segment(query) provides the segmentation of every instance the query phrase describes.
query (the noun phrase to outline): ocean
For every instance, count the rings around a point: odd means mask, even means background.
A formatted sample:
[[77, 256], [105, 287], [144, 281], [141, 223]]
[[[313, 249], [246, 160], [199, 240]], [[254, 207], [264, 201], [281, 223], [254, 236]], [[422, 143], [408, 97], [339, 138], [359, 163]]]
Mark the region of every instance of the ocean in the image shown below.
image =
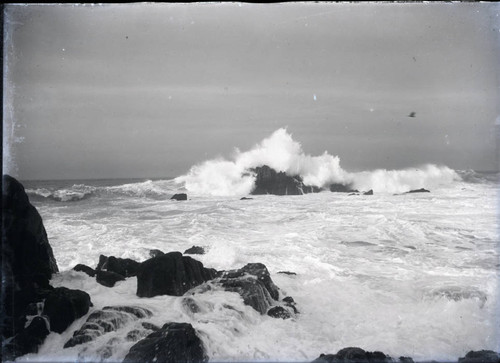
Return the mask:
[[[297, 196], [256, 195], [250, 200], [239, 200], [247, 191], [238, 187], [231, 193], [226, 192], [235, 183], [210, 183], [212, 189], [192, 182], [196, 176], [206, 177], [206, 173], [194, 172], [181, 178], [117, 180], [22, 181], [31, 200], [41, 215], [60, 270], [52, 279], [52, 285], [84, 290], [90, 294], [95, 309], [114, 304], [145, 306], [155, 314], [148, 320], [160, 326], [170, 321], [191, 323], [198, 332], [211, 361], [311, 361], [323, 353], [335, 353], [343, 347], [356, 346], [369, 351], [378, 350], [395, 357], [409, 356], [418, 361], [428, 360], [455, 361], [471, 350], [490, 349], [500, 352], [498, 205], [498, 175], [471, 171], [435, 174], [434, 168], [416, 170], [411, 176], [434, 173], [425, 186], [431, 193], [402, 194], [380, 183], [380, 172], [371, 172], [369, 179], [380, 184], [361, 185], [374, 190], [374, 195], [352, 195], [327, 191]], [[194, 245], [205, 247], [206, 254], [193, 256], [207, 267], [223, 270], [239, 268], [250, 262], [260, 262], [266, 265], [283, 296], [293, 296], [300, 313], [293, 319], [283, 320], [261, 315], [243, 302], [239, 294], [213, 290], [195, 296], [200, 312], [186, 311], [179, 297], [167, 296], [140, 299], [136, 295], [136, 277], [131, 277], [111, 288], [97, 284], [93, 278], [71, 269], [80, 262], [95, 268], [101, 254], [144, 261], [152, 249], [181, 252]], [[18, 361], [103, 361], [102, 350], [107, 346], [113, 347], [104, 361], [121, 361], [133, 344], [124, 338], [131, 326], [101, 336], [94, 342], [63, 349], [63, 345], [84, 322], [86, 315], [61, 334], [52, 332], [37, 353], [20, 357]], [[188, 201], [170, 200], [172, 194], [181, 192], [188, 193]], [[281, 271], [293, 272], [297, 275], [277, 273]], [[387, 171], [384, 177], [395, 180]], [[367, 180], [365, 171], [359, 180]], [[235, 310], [224, 309], [230, 303]]]
[[[309, 156], [285, 129], [279, 129], [248, 151], [235, 151], [230, 159], [217, 158], [194, 165], [184, 176], [163, 179], [23, 181], [30, 199], [42, 216], [60, 270], [50, 284], [87, 291], [96, 310], [108, 305], [133, 305], [147, 308], [154, 313], [149, 322], [161, 326], [168, 322], [187, 322], [194, 326], [212, 362], [312, 361], [322, 353], [335, 353], [344, 347], [359, 347], [367, 351], [381, 351], [395, 358], [406, 356], [418, 361], [455, 361], [471, 350], [500, 350], [500, 252], [498, 228], [498, 174], [453, 170], [445, 166], [430, 164], [398, 170], [371, 170], [351, 173], [341, 167], [339, 157], [324, 153], [318, 156]], [[118, 283], [112, 288], [104, 287], [82, 272], [71, 270], [79, 263], [95, 268], [101, 254], [140, 261], [148, 260], [152, 249], [182, 252], [195, 245], [203, 247], [207, 253], [193, 256], [207, 267], [222, 270], [236, 269], [257, 262], [265, 264], [274, 282], [281, 290], [280, 297], [290, 296], [295, 300], [299, 315], [285, 320], [272, 318], [244, 305], [240, 295], [214, 287], [192, 297], [199, 308], [196, 312], [186, 308], [181, 297], [163, 296], [140, 298], [136, 296], [137, 281], [134, 276]], [[133, 343], [125, 335], [135, 327], [132, 322], [91, 342], [63, 350], [64, 345], [85, 320], [85, 316], [76, 321], [62, 334], [50, 333], [37, 354], [28, 354], [19, 361], [122, 361]], [[252, 199], [241, 200], [252, 192], [257, 179], [253, 168], [266, 165], [277, 171], [299, 176], [305, 185], [324, 189], [318, 193], [299, 195], [251, 195]], [[360, 193], [330, 192], [331, 183], [344, 185]], [[178, 201], [169, 199], [176, 193], [188, 193], [188, 201]], [[431, 192], [406, 193], [422, 187]]]

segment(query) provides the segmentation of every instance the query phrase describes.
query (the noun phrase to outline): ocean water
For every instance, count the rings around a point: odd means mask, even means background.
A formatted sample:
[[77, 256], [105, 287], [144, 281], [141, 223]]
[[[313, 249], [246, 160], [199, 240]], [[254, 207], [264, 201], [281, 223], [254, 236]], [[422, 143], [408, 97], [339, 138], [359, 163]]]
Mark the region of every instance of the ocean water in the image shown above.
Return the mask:
[[[197, 330], [211, 361], [311, 361], [323, 353], [335, 353], [343, 347], [356, 346], [369, 351], [379, 350], [394, 357], [409, 356], [418, 361], [455, 361], [471, 350], [491, 349], [500, 352], [500, 251], [498, 229], [498, 174], [457, 171], [441, 165], [425, 165], [398, 170], [376, 170], [350, 172], [341, 168], [339, 157], [324, 153], [318, 156], [309, 156], [285, 129], [279, 129], [247, 151], [235, 150], [231, 158], [218, 158], [195, 165], [184, 176], [155, 180], [24, 181], [30, 199], [41, 214], [61, 272], [53, 277], [52, 285], [88, 291], [96, 310], [108, 305], [136, 305], [150, 309], [154, 314], [148, 321], [160, 326], [168, 322], [189, 322]], [[203, 246], [207, 252], [195, 257], [207, 267], [223, 270], [241, 268], [247, 263], [258, 262], [266, 265], [282, 296], [293, 296], [300, 313], [295, 318], [284, 320], [263, 316], [244, 304], [240, 296], [214, 287], [192, 296], [201, 310], [195, 313], [186, 308], [182, 297], [162, 296], [141, 299], [136, 296], [136, 278], [132, 277], [110, 288], [96, 284], [95, 279], [71, 270], [78, 262], [95, 267], [101, 254], [143, 261], [149, 258], [150, 249], [181, 252], [194, 245]], [[85, 315], [62, 334], [51, 333], [38, 353], [20, 357], [19, 361], [122, 361], [132, 344], [125, 336], [138, 322], [131, 323], [90, 343], [63, 349], [64, 344], [85, 320]], [[299, 196], [259, 195], [250, 200], [239, 200], [251, 192], [256, 177], [251, 169], [261, 165], [268, 165], [278, 171], [301, 176], [305, 184], [327, 189], [331, 183], [342, 183], [363, 191], [373, 190], [373, 195], [352, 195], [327, 191]], [[186, 191], [190, 200], [179, 202], [170, 199], [173, 194]], [[403, 193], [418, 188], [431, 189], [430, 193]], [[296, 274], [280, 274], [281, 270]]]
[[[252, 195], [253, 200], [240, 200], [245, 188], [231, 194], [194, 186], [184, 178], [157, 180], [23, 181], [30, 198], [41, 214], [61, 272], [53, 277], [52, 285], [85, 290], [89, 293], [96, 309], [117, 303], [147, 307], [155, 314], [147, 320], [160, 326], [169, 321], [190, 322], [199, 333], [211, 361], [311, 361], [323, 353], [334, 353], [343, 347], [357, 346], [367, 350], [379, 350], [394, 357], [410, 356], [417, 360], [455, 360], [471, 350], [488, 349], [500, 351], [498, 201], [498, 175], [467, 172], [454, 173], [453, 179], [445, 176], [433, 181], [430, 193], [396, 194], [383, 182], [380, 188], [380, 170], [362, 178], [378, 182], [364, 187], [376, 190], [373, 196], [325, 192], [297, 196]], [[151, 249], [182, 252], [193, 245], [204, 246], [206, 255], [193, 256], [206, 266], [221, 270], [239, 268], [250, 262], [265, 263], [282, 296], [293, 296], [300, 312], [295, 319], [283, 320], [261, 315], [243, 303], [239, 295], [214, 289], [193, 297], [202, 309], [193, 314], [182, 305], [182, 297], [160, 296], [148, 299], [136, 297], [136, 278], [132, 277], [109, 289], [84, 274], [70, 270], [79, 262], [95, 268], [100, 254], [145, 261]], [[133, 325], [102, 336], [94, 342], [63, 350], [63, 345], [85, 320], [84, 316], [62, 334], [51, 333], [38, 353], [20, 357], [19, 361], [99, 361], [106, 346], [111, 346], [111, 354], [104, 361], [121, 361], [133, 343], [124, 338]], [[177, 192], [187, 192], [190, 200], [181, 202], [169, 200]], [[280, 270], [293, 272], [297, 275], [279, 274]], [[426, 168], [423, 173], [433, 173], [434, 168]], [[395, 177], [385, 173], [393, 182]]]

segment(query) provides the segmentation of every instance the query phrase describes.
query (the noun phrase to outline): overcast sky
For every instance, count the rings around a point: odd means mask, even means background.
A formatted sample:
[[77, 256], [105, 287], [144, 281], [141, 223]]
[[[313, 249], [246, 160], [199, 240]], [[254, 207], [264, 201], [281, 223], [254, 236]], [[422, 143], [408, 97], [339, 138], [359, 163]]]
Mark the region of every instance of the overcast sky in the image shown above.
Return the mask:
[[280, 127], [287, 127], [306, 152], [315, 156], [325, 151], [340, 157], [342, 167], [350, 171], [383, 168], [402, 168], [431, 162], [459, 169], [498, 170], [495, 123], [499, 115], [499, 44], [499, 3], [386, 4], [286, 3], [282, 4], [138, 4], [93, 6], [59, 5], [7, 5], [5, 9], [4, 58], [4, 171], [23, 179], [147, 177], [176, 176], [187, 172], [191, 165], [216, 156], [230, 156], [235, 147], [246, 150]]

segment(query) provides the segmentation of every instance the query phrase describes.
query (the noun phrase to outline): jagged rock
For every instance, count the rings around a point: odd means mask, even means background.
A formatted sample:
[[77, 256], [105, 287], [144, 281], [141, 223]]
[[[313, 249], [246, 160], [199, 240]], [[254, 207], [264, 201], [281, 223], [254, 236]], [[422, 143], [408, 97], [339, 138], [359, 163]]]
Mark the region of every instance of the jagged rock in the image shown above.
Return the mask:
[[355, 189], [353, 189], [348, 185], [346, 185], [338, 183], [334, 183], [329, 186], [329, 190], [332, 192], [349, 193], [359, 193], [359, 191]]
[[150, 259], [140, 264], [137, 276], [137, 296], [142, 297], [151, 297], [159, 295], [167, 295], [180, 296], [190, 289], [203, 283], [215, 277], [217, 272], [213, 269], [204, 268], [202, 263], [187, 256], [182, 256], [181, 252], [171, 252]]
[[158, 331], [152, 333], [134, 345], [133, 345], [123, 361], [125, 363], [148, 362], [208, 362], [208, 357], [202, 343], [191, 324], [185, 323], [167, 323]]
[[278, 172], [266, 165], [264, 165], [250, 170], [256, 174], [255, 186], [251, 194], [256, 195], [268, 194], [281, 195], [301, 195], [306, 193], [317, 192], [321, 191], [318, 187], [304, 185], [300, 176], [290, 176], [283, 172]]
[[218, 281], [224, 288], [225, 290], [239, 293], [243, 299], [245, 304], [250, 306], [262, 314], [266, 314], [268, 309], [279, 297], [279, 290], [273, 282], [265, 265], [258, 263], [251, 263], [246, 265], [242, 268], [237, 270], [224, 271]]
[[184, 251], [184, 254], [205, 254], [205, 251], [203, 247], [197, 246], [192, 246], [192, 247]]
[[152, 312], [144, 308], [132, 306], [107, 306], [101, 310], [97, 310], [91, 313], [84, 324], [78, 330], [74, 332], [73, 337], [65, 343], [64, 348], [67, 348], [92, 341], [98, 337], [109, 332], [115, 331], [129, 323], [140, 319], [152, 317]]
[[322, 354], [316, 359], [312, 362], [321, 363], [325, 362], [330, 363], [393, 363], [392, 357], [388, 356], [381, 352], [367, 352], [360, 348], [352, 347], [344, 348], [337, 352], [337, 354]]
[[369, 190], [369, 191], [363, 193], [363, 195], [373, 195], [373, 193], [374, 195], [373, 190]]
[[419, 189], [411, 190], [407, 192], [406, 193], [406, 194], [411, 193], [429, 193], [430, 191], [423, 188], [421, 188]]
[[82, 264], [77, 264], [73, 269], [73, 270], [86, 273], [87, 275], [91, 277], [95, 277], [96, 273], [96, 271], [90, 267], [86, 265]]
[[44, 304], [43, 314], [48, 316], [50, 324], [50, 330], [59, 333], [64, 332], [74, 321], [87, 313], [92, 305], [90, 297], [86, 292], [79, 290], [73, 290], [63, 287], [57, 287], [47, 297]]
[[464, 356], [466, 357], [459, 358], [458, 363], [500, 363], [500, 354], [490, 350], [482, 350], [480, 351], [470, 351]]
[[158, 256], [166, 254], [160, 250], [156, 249], [153, 249], [149, 251], [149, 254], [151, 258], [157, 257]]
[[281, 306], [275, 306], [268, 310], [267, 315], [274, 318], [288, 319], [292, 317], [292, 315], [288, 310]]
[[96, 281], [100, 284], [107, 287], [114, 287], [115, 283], [119, 281], [124, 281], [125, 277], [121, 275], [114, 272], [101, 270], [96, 272]]
[[3, 359], [7, 361], [9, 360], [13, 360], [17, 357], [30, 353], [37, 353], [40, 346], [50, 332], [48, 328], [48, 323], [45, 318], [39, 316], [35, 316], [28, 327], [27, 327], [15, 336], [7, 343], [2, 347]]
[[177, 193], [179, 194], [174, 194], [170, 199], [172, 200], [183, 201], [187, 200], [187, 194], [183, 193]]
[[102, 270], [116, 273], [124, 277], [129, 277], [136, 276], [138, 268], [140, 263], [131, 259], [126, 258], [126, 259], [109, 256], [100, 255], [99, 262], [96, 270]]
[[29, 303], [35, 303], [45, 296], [48, 290], [53, 288], [48, 284], [52, 274], [58, 272], [58, 267], [44, 227], [42, 219], [36, 208], [31, 204], [22, 184], [15, 179], [8, 175], [4, 175], [2, 181], [2, 288], [2, 312], [1, 317], [2, 333], [4, 338], [12, 337], [24, 329], [24, 312]]

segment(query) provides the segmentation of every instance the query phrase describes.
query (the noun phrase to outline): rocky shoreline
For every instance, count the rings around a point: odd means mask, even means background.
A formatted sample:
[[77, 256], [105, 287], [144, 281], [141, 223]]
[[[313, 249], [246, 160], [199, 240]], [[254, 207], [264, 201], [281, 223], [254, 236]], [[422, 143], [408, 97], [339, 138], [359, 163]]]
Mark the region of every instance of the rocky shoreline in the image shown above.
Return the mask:
[[[186, 322], [165, 321], [161, 327], [145, 321], [154, 313], [141, 306], [118, 305], [106, 306], [101, 309], [94, 308], [89, 294], [85, 291], [51, 286], [49, 281], [58, 269], [41, 217], [35, 207], [31, 205], [21, 183], [9, 176], [4, 176], [2, 192], [2, 222], [3, 226], [2, 265], [3, 284], [2, 289], [2, 361], [12, 360], [29, 353], [36, 353], [50, 332], [63, 333], [76, 320], [88, 315], [82, 325], [73, 332], [71, 338], [64, 343], [63, 349], [90, 342], [104, 335], [119, 329], [129, 322], [134, 322], [135, 328], [126, 333], [126, 340], [133, 343], [123, 362], [207, 362], [209, 357], [196, 329]], [[160, 295], [181, 296], [184, 307], [195, 313], [200, 308], [190, 294], [202, 294], [209, 289], [214, 288], [239, 294], [244, 303], [262, 315], [279, 319], [295, 319], [300, 317], [300, 308], [291, 296], [284, 296], [279, 287], [275, 285], [266, 266], [260, 263], [249, 263], [239, 269], [223, 271], [208, 268], [187, 254], [204, 254], [203, 248], [195, 246], [184, 252], [152, 250], [148, 260], [142, 262], [110, 256], [100, 256], [95, 268], [80, 264], [73, 269], [85, 273], [102, 285], [111, 288], [118, 282], [130, 278], [137, 278], [136, 295], [145, 299]], [[258, 172], [256, 194], [287, 191], [283, 195], [298, 192], [315, 192], [314, 188], [301, 185], [302, 181], [263, 167]], [[335, 354], [320, 354], [313, 362], [361, 362], [365, 363], [386, 362], [414, 362], [411, 357], [401, 357], [394, 359], [381, 352], [367, 352], [360, 348], [350, 347], [341, 350]], [[458, 359], [458, 363], [500, 363], [500, 356], [496, 351], [470, 351], [465, 357]], [[111, 357], [111, 351], [105, 347], [99, 352], [102, 359]], [[358, 192], [346, 187], [337, 186], [329, 188], [346, 192]], [[272, 181], [277, 178], [281, 181], [273, 186]]]

